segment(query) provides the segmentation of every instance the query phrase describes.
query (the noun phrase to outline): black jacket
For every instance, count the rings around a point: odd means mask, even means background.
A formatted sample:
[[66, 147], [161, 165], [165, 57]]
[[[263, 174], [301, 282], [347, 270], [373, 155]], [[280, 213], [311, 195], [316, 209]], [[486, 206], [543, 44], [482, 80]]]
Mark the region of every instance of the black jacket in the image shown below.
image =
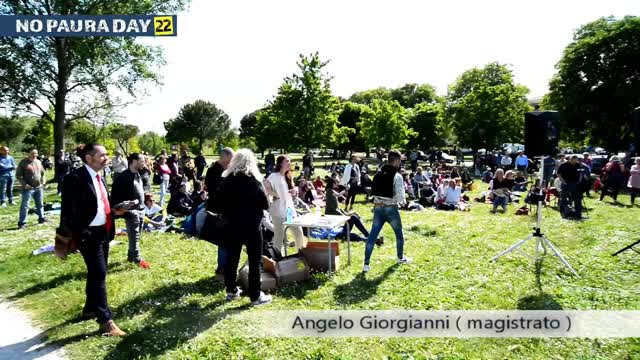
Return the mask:
[[371, 194], [374, 196], [378, 196], [386, 198], [393, 198], [394, 186], [394, 182], [395, 176], [398, 171], [396, 167], [389, 165], [384, 165], [378, 173], [373, 178]]
[[256, 232], [263, 216], [263, 210], [267, 210], [269, 206], [266, 194], [261, 183], [257, 181], [254, 177], [243, 174], [231, 174], [222, 181], [216, 193], [215, 211], [224, 215], [229, 222], [230, 230], [239, 233]]
[[[76, 240], [88, 238], [88, 229], [90, 224], [97, 214], [97, 199], [96, 191], [100, 191], [100, 189], [94, 189], [93, 180], [85, 166], [81, 166], [65, 176], [62, 190], [60, 226], [66, 228], [71, 231], [72, 235]], [[111, 217], [112, 224], [110, 234], [108, 234], [108, 240], [114, 239], [115, 231], [115, 227], [114, 216]], [[108, 188], [105, 186], [108, 195]], [[104, 179], [101, 178], [104, 184]]]
[[205, 184], [209, 196], [207, 206], [207, 211], [213, 211], [215, 199], [214, 199], [221, 181], [222, 177], [222, 173], [224, 172], [224, 168], [216, 161], [211, 165], [207, 171], [205, 179]]
[[111, 197], [113, 207], [114, 206], [124, 201], [138, 200], [137, 210], [142, 210], [144, 207], [144, 187], [142, 178], [140, 174], [134, 173], [129, 169], [127, 169], [119, 175], [113, 183]]

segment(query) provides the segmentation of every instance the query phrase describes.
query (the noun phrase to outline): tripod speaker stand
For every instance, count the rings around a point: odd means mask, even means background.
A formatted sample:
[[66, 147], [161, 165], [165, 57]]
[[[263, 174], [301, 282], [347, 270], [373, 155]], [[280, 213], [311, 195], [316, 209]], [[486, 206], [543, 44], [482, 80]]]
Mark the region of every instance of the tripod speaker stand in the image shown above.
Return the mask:
[[[536, 226], [533, 233], [526, 238], [517, 242], [491, 259], [492, 262], [509, 253], [515, 250], [520, 250], [519, 248], [533, 238], [536, 240], [535, 251], [535, 261], [539, 260], [546, 255], [548, 247], [553, 253], [576, 277], [580, 277], [550, 240], [542, 234], [541, 230], [542, 212], [543, 191], [544, 185], [542, 179], [544, 179], [544, 155], [540, 159], [540, 167], [541, 171], [540, 176], [540, 191], [538, 200], [537, 219]], [[538, 255], [542, 249], [542, 256]]]

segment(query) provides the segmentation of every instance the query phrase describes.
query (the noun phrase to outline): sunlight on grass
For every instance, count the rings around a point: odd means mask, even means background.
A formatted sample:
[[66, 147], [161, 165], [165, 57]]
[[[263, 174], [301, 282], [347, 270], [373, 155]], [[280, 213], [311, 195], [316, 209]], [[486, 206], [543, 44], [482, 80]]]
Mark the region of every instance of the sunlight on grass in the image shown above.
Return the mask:
[[[308, 282], [288, 286], [275, 292], [273, 304], [261, 309], [251, 309], [247, 298], [230, 304], [224, 303], [223, 287], [213, 279], [217, 250], [208, 243], [174, 234], [144, 234], [141, 246], [143, 254], [152, 264], [151, 270], [145, 271], [126, 262], [126, 237], [116, 237], [122, 243], [111, 248], [108, 281], [109, 300], [118, 324], [130, 334], [121, 340], [96, 336], [96, 322], [78, 320], [84, 301], [85, 268], [80, 255], [73, 255], [64, 263], [49, 254], [32, 256], [31, 251], [52, 242], [57, 218], [45, 225], [35, 225], [36, 219], [31, 215], [26, 230], [16, 230], [18, 207], [0, 208], [0, 294], [31, 314], [47, 331], [47, 343], [64, 347], [72, 359], [195, 358], [315, 359], [336, 358], [410, 358], [631, 359], [640, 357], [640, 339], [357, 339], [251, 339], [228, 336], [242, 330], [234, 320], [234, 311], [251, 312], [281, 309], [383, 309], [450, 310], [485, 309], [640, 309], [639, 257], [631, 251], [612, 258], [612, 253], [638, 237], [639, 207], [618, 206], [587, 199], [589, 220], [577, 223], [562, 220], [554, 208], [544, 208], [543, 231], [565, 254], [581, 277], [576, 279], [552, 256], [545, 258], [537, 276], [534, 262], [520, 253], [513, 253], [492, 264], [489, 259], [514, 242], [529, 235], [534, 224], [534, 216], [514, 216], [515, 206], [510, 206], [506, 214], [491, 215], [487, 204], [473, 204], [471, 213], [428, 211], [402, 214], [406, 238], [406, 253], [416, 261], [408, 266], [395, 266], [395, 240], [390, 227], [384, 227], [385, 245], [374, 250], [370, 274], [361, 274], [364, 244], [353, 243], [353, 265], [343, 267], [330, 281], [325, 274], [314, 274]], [[357, 204], [356, 209], [363, 218], [366, 227], [371, 227], [371, 205]], [[533, 244], [528, 244], [523, 251], [533, 255]], [[50, 190], [46, 201], [55, 201], [55, 194]], [[629, 196], [619, 196], [622, 204], [628, 204]]]

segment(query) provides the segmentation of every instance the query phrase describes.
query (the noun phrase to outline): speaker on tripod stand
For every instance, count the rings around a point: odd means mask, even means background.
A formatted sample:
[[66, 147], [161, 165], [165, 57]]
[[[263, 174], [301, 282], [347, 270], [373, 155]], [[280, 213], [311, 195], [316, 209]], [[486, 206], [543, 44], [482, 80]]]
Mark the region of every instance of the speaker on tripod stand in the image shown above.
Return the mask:
[[536, 225], [532, 234], [525, 238], [517, 242], [491, 259], [491, 261], [495, 261], [499, 258], [519, 248], [532, 239], [536, 239], [535, 250], [535, 255], [536, 261], [542, 258], [538, 256], [541, 250], [544, 257], [547, 252], [548, 247], [555, 255], [575, 276], [579, 276], [576, 272], [553, 244], [541, 231], [542, 213], [541, 209], [542, 207], [544, 183], [544, 160], [546, 156], [555, 156], [558, 151], [558, 142], [560, 130], [559, 117], [559, 113], [554, 111], [534, 111], [525, 114], [525, 152], [530, 158], [534, 158], [538, 157], [540, 161], [540, 190], [538, 198], [538, 208]]

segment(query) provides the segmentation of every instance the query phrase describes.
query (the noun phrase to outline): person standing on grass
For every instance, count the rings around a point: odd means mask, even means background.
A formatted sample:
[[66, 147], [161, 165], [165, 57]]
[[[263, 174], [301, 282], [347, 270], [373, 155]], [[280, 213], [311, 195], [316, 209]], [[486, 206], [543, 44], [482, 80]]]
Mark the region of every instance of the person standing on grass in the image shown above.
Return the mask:
[[[222, 179], [222, 174], [228, 167], [234, 155], [233, 149], [227, 147], [222, 149], [220, 153], [220, 158], [209, 167], [205, 179], [205, 187], [209, 195], [206, 207], [207, 211], [214, 211], [216, 199], [215, 198], [216, 192]], [[226, 251], [223, 246], [218, 246], [217, 263], [217, 267], [215, 272], [218, 276], [224, 273], [224, 269], [227, 259]]]
[[[291, 182], [291, 165], [290, 160], [287, 156], [279, 155], [276, 161], [276, 165], [273, 171], [264, 182], [267, 195], [272, 196], [272, 202], [270, 203], [269, 212], [272, 218], [274, 226], [274, 236], [273, 241], [275, 248], [282, 252], [283, 250], [283, 243], [286, 235], [283, 224], [287, 221], [288, 213], [293, 218], [298, 216], [294, 203], [293, 194], [297, 194], [297, 190]], [[305, 247], [305, 240], [302, 230], [298, 227], [293, 227], [288, 229], [294, 233], [296, 247], [300, 249]]]
[[10, 151], [8, 147], [5, 146], [0, 148], [0, 207], [6, 207], [5, 199], [5, 195], [6, 195], [9, 205], [14, 205], [13, 200], [13, 179], [14, 173], [16, 169], [16, 164], [12, 156], [8, 155]]
[[567, 214], [568, 206], [573, 206], [575, 213], [573, 217], [581, 220], [582, 206], [582, 192], [580, 188], [580, 182], [581, 166], [578, 161], [578, 155], [572, 154], [569, 161], [563, 163], [558, 169], [557, 173], [558, 177], [561, 181], [560, 198], [560, 202], [559, 206], [562, 217], [565, 218]]
[[159, 205], [162, 207], [165, 203], [165, 198], [169, 191], [169, 186], [171, 171], [167, 164], [167, 160], [165, 157], [161, 157], [159, 160], [156, 171], [160, 174], [161, 179], [160, 188], [160, 200]]
[[36, 212], [39, 218], [39, 224], [45, 223], [46, 219], [44, 215], [43, 202], [43, 191], [45, 184], [45, 171], [41, 163], [38, 159], [38, 149], [30, 150], [29, 157], [22, 160], [18, 166], [16, 173], [16, 178], [20, 183], [22, 187], [21, 195], [21, 203], [18, 224], [19, 229], [23, 229], [26, 224], [26, 218], [28, 211], [30, 201], [33, 196], [36, 208]]
[[360, 169], [358, 165], [358, 158], [355, 156], [351, 156], [350, 162], [345, 168], [342, 179], [341, 185], [348, 189], [348, 193], [347, 198], [345, 202], [345, 213], [353, 209], [353, 204], [355, 203], [355, 199], [356, 195], [360, 192]]
[[631, 205], [634, 205], [635, 199], [638, 194], [640, 194], [640, 157], [635, 157], [635, 164], [631, 168], [627, 186], [628, 186], [630, 193], [630, 201]]
[[374, 176], [372, 187], [372, 193], [374, 201], [373, 220], [372, 228], [369, 234], [366, 245], [363, 272], [370, 272], [370, 258], [375, 244], [379, 234], [384, 224], [388, 222], [391, 226], [395, 234], [397, 251], [397, 263], [402, 264], [412, 263], [412, 259], [404, 256], [404, 239], [401, 219], [398, 207], [406, 203], [403, 179], [399, 172], [401, 164], [401, 156], [399, 152], [393, 150], [388, 152], [388, 164], [383, 166], [379, 172]]
[[528, 175], [528, 168], [529, 162], [528, 158], [522, 151], [518, 151], [517, 155], [518, 155], [515, 160], [515, 165], [517, 170], [523, 173], [526, 178]]
[[56, 157], [55, 162], [55, 166], [57, 174], [57, 195], [60, 196], [62, 188], [62, 183], [65, 176], [70, 172], [73, 167], [73, 165], [67, 154], [65, 154], [64, 150], [60, 150], [58, 155]]
[[314, 160], [312, 151], [309, 150], [303, 157], [302, 162], [303, 160], [303, 169], [304, 179], [309, 180], [311, 179], [311, 175], [313, 171], [313, 164]]
[[77, 168], [66, 177], [63, 184], [60, 227], [69, 230], [72, 237], [77, 243], [87, 268], [86, 300], [82, 315], [86, 319], [96, 319], [100, 327], [100, 331], [103, 335], [112, 336], [122, 336], [127, 335], [113, 321], [113, 315], [109, 307], [107, 298], [106, 281], [109, 247], [109, 242], [114, 238], [115, 232], [114, 215], [123, 215], [124, 211], [118, 210], [112, 211], [104, 178], [99, 174], [106, 167], [109, 160], [104, 146], [96, 144], [87, 144], [78, 148], [77, 155], [84, 161], [84, 166]]
[[222, 179], [215, 195], [216, 199], [215, 208], [228, 220], [228, 226], [225, 232], [227, 237], [225, 241], [228, 257], [224, 270], [225, 285], [227, 294], [226, 300], [231, 301], [241, 296], [242, 292], [236, 285], [237, 270], [243, 247], [245, 244], [248, 256], [249, 270], [247, 292], [253, 306], [267, 304], [272, 301], [272, 297], [261, 292], [261, 260], [263, 247], [260, 226], [264, 215], [264, 211], [268, 209], [268, 200], [262, 184], [263, 178], [258, 168], [257, 161], [254, 154], [249, 149], [240, 149], [233, 157], [229, 165], [222, 175]]
[[127, 160], [129, 168], [120, 174], [114, 182], [112, 186], [112, 200], [113, 204], [119, 204], [125, 201], [138, 201], [137, 205], [129, 208], [123, 216], [126, 223], [129, 247], [128, 248], [127, 261], [132, 262], [144, 269], [148, 269], [150, 265], [147, 261], [143, 260], [140, 253], [139, 243], [143, 228], [144, 222], [144, 187], [142, 178], [140, 172], [145, 166], [145, 156], [137, 153], [131, 153]]
[[115, 182], [118, 176], [126, 170], [128, 169], [127, 159], [123, 157], [121, 151], [117, 150], [115, 152], [115, 156], [112, 161], [112, 178], [113, 182]]
[[205, 158], [203, 155], [202, 151], [199, 151], [197, 156], [194, 161], [197, 172], [196, 177], [196, 179], [200, 179], [202, 177], [205, 167], [206, 169], [207, 163]]

